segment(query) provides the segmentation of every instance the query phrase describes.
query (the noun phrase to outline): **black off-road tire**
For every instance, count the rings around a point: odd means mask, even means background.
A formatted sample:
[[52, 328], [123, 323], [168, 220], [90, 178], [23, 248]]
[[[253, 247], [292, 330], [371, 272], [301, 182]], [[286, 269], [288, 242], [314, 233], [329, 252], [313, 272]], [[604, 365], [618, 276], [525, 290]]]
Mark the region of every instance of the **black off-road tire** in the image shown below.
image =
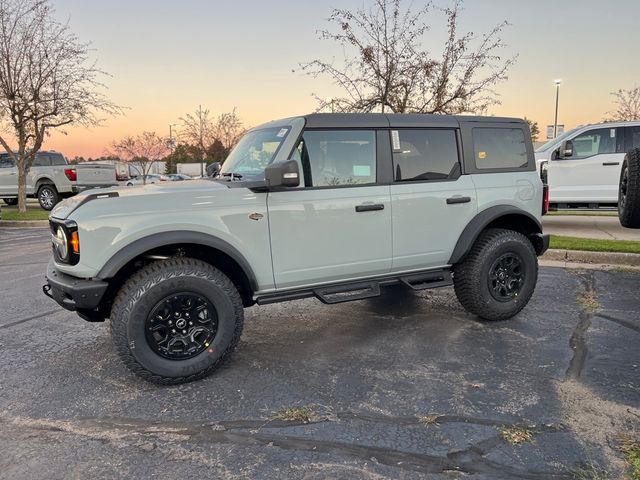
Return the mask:
[[636, 148], [627, 153], [624, 159], [621, 172], [619, 187], [618, 212], [621, 225], [628, 228], [640, 228], [640, 148]]
[[60, 196], [54, 185], [47, 184], [40, 186], [37, 193], [37, 197], [40, 205], [44, 210], [48, 211], [52, 210], [55, 206], [60, 200]]
[[[155, 262], [144, 267], [126, 281], [114, 300], [111, 316], [111, 335], [119, 356], [128, 368], [144, 379], [155, 383], [167, 385], [183, 383], [200, 379], [210, 374], [228, 359], [240, 340], [244, 321], [243, 303], [236, 287], [221, 271], [202, 261], [190, 258], [182, 257]], [[146, 337], [147, 319], [155, 305], [163, 299], [179, 292], [191, 292], [204, 297], [215, 307], [217, 318], [217, 331], [208, 348], [188, 359], [171, 359], [163, 357], [152, 348]]]
[[[512, 317], [521, 311], [528, 303], [535, 289], [538, 273], [538, 260], [532, 243], [522, 234], [511, 230], [501, 229], [487, 229], [481, 233], [469, 253], [462, 262], [454, 266], [454, 287], [458, 300], [466, 310], [486, 320], [504, 320]], [[520, 289], [515, 297], [505, 301], [498, 301], [491, 292], [491, 281], [489, 277], [490, 271], [496, 262], [508, 255], [514, 255], [519, 258], [524, 276]]]
[[4, 203], [9, 206], [14, 206], [18, 204], [18, 199], [16, 198], [7, 198], [3, 199]]

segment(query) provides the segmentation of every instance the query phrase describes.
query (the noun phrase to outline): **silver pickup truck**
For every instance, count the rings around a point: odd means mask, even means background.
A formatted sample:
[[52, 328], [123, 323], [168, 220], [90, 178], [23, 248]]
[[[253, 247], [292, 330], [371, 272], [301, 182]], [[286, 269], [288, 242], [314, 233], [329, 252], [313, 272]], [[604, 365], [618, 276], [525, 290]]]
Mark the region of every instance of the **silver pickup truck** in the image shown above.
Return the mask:
[[[27, 178], [27, 196], [37, 198], [42, 208], [50, 211], [60, 200], [90, 188], [117, 186], [115, 169], [112, 165], [90, 164], [70, 165], [61, 153], [50, 151], [37, 152]], [[0, 196], [6, 204], [13, 205], [17, 204], [18, 186], [18, 173], [15, 163], [8, 153], [0, 153]]]

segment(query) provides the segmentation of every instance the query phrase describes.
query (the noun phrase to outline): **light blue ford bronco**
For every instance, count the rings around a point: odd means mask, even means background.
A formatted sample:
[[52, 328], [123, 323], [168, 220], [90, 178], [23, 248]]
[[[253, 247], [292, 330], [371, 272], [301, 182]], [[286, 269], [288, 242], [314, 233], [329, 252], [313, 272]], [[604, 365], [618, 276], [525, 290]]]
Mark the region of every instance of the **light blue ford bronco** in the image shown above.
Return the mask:
[[541, 219], [549, 198], [537, 173], [528, 125], [520, 119], [450, 116], [363, 114], [313, 114], [266, 123], [247, 132], [211, 180], [172, 182], [130, 188], [94, 190], [65, 200], [49, 216], [54, 250], [46, 275], [45, 293], [89, 322], [110, 319], [113, 341], [126, 366], [145, 379], [169, 385], [201, 378], [213, 372], [235, 349], [243, 328], [244, 307], [314, 297], [327, 304], [363, 299], [380, 295], [384, 287], [397, 284], [416, 290], [453, 285], [459, 301], [467, 310], [486, 320], [505, 320], [523, 310], [533, 294], [538, 274], [537, 257], [548, 249], [548, 236], [542, 233]]

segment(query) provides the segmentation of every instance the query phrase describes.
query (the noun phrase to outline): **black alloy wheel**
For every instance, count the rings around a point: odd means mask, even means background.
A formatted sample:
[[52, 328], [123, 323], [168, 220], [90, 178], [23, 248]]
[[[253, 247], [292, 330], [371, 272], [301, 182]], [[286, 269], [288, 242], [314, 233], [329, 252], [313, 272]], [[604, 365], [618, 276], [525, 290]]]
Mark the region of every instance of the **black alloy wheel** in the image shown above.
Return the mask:
[[185, 360], [195, 357], [205, 350], [214, 340], [218, 327], [217, 313], [214, 306], [207, 298], [195, 293], [184, 292], [171, 295], [158, 302], [147, 317], [145, 328], [147, 341], [151, 349], [162, 357], [173, 360]]
[[492, 265], [489, 270], [489, 286], [491, 294], [495, 299], [501, 302], [509, 302], [520, 294], [523, 285], [525, 281], [525, 272], [522, 260], [519, 256], [514, 253], [510, 252], [499, 257]]

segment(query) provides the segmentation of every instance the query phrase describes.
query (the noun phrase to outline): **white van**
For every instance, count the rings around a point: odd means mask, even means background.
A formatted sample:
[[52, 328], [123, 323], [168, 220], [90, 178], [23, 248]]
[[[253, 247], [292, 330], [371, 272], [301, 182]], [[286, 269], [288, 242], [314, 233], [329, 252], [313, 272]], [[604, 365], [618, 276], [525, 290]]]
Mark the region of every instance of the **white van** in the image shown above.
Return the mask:
[[621, 168], [625, 154], [633, 148], [640, 147], [640, 120], [629, 122], [615, 122], [587, 125], [569, 131], [539, 147], [535, 152], [536, 162], [542, 177], [549, 184], [550, 205], [557, 208], [578, 207], [615, 207], [617, 203]]

